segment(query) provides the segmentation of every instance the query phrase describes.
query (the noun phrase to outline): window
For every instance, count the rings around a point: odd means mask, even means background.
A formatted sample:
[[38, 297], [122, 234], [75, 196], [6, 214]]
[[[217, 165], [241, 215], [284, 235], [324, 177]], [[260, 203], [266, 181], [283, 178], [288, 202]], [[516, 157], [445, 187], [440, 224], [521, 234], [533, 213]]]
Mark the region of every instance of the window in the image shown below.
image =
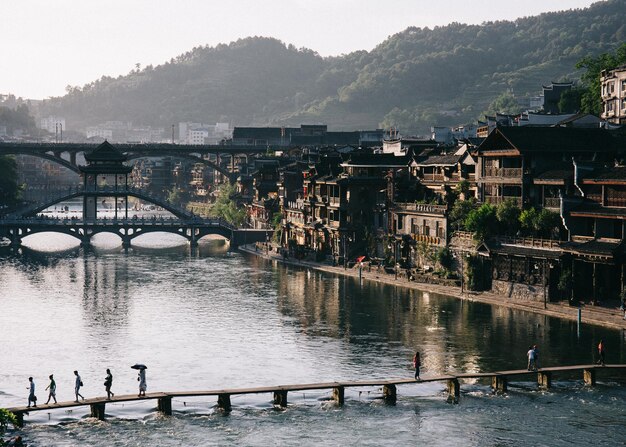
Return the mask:
[[423, 222], [423, 235], [428, 236], [430, 236], [430, 232], [429, 221], [424, 219]]

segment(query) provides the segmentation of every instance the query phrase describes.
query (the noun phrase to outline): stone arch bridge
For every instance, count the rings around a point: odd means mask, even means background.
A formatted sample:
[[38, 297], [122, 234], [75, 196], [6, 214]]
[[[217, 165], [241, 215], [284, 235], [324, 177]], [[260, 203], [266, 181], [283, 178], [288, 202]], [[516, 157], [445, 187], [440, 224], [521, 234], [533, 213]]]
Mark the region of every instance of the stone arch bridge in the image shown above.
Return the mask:
[[[61, 218], [42, 216], [40, 212], [55, 205], [63, 203], [69, 200], [85, 196], [89, 192], [79, 188], [75, 188], [62, 195], [35, 204], [4, 217], [0, 217], [0, 239], [7, 238], [12, 246], [19, 246], [25, 237], [38, 233], [51, 232], [69, 235], [79, 240], [82, 246], [90, 246], [92, 237], [100, 233], [112, 233], [120, 236], [123, 248], [129, 248], [133, 239], [144, 234], [160, 232], [175, 234], [186, 238], [192, 247], [196, 246], [201, 238], [208, 235], [219, 235], [230, 241], [231, 247], [265, 240], [272, 231], [237, 228], [221, 218], [201, 218], [158, 198], [152, 197], [139, 190], [129, 188], [124, 190], [127, 194], [161, 207], [171, 213], [173, 217], [138, 217], [106, 218], [90, 219], [65, 217]], [[100, 193], [106, 194], [106, 190], [101, 190]]]

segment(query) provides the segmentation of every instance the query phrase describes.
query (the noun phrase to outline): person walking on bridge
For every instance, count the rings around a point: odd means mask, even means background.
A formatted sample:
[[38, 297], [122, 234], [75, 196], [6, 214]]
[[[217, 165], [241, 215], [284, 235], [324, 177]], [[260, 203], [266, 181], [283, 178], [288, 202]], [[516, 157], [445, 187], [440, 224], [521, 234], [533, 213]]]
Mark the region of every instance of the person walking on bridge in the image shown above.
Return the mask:
[[605, 366], [605, 346], [602, 339], [600, 341], [597, 348], [598, 350], [598, 360], [596, 363], [602, 365], [600, 366]]
[[49, 390], [49, 394], [48, 399], [45, 405], [49, 404], [51, 398], [54, 399], [54, 403], [57, 404], [56, 395], [56, 383], [53, 377], [53, 374], [49, 375], [50, 383], [46, 388], [46, 390]]
[[28, 378], [30, 385], [26, 388], [29, 389], [28, 403], [28, 407], [31, 407], [31, 401], [33, 405], [32, 406], [37, 407], [36, 403], [37, 399], [35, 395], [35, 384], [32, 376]]
[[527, 353], [528, 361], [528, 365], [527, 367], [528, 371], [532, 371], [536, 369], [535, 358], [535, 352], [532, 346], [529, 346]]
[[421, 363], [420, 354], [417, 350], [413, 358], [413, 366], [415, 370], [415, 380], [421, 380], [420, 377], [420, 371]]
[[110, 400], [113, 396], [114, 398], [114, 394], [111, 390], [112, 382], [113, 378], [112, 374], [108, 368], [106, 371], [106, 374], [107, 372], [104, 383], [105, 389], [107, 393], [107, 399]]
[[75, 379], [75, 398], [76, 396], [75, 402], [79, 402], [79, 397], [83, 400], [85, 399], [79, 391], [83, 384], [82, 380], [77, 370], [74, 371]]
[[138, 397], [145, 397], [146, 392], [147, 388], [146, 375], [146, 368], [141, 368], [139, 371], [138, 377], [139, 385], [139, 393]]

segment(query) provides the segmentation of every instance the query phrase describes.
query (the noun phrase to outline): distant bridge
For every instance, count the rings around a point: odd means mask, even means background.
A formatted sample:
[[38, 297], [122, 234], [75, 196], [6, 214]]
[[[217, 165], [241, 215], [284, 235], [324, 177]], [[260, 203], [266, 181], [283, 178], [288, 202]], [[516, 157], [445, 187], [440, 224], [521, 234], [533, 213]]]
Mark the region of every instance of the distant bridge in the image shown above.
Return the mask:
[[[268, 151], [268, 146], [249, 145], [186, 145], [155, 143], [146, 143], [144, 144], [115, 144], [116, 148], [130, 159], [150, 157], [166, 157], [181, 158], [206, 165], [226, 176], [232, 182], [238, 174], [234, 172], [234, 157], [239, 156], [245, 156], [264, 153]], [[90, 152], [97, 148], [99, 144], [71, 143], [20, 143], [0, 142], [0, 155], [27, 155], [37, 157], [57, 163], [79, 174], [76, 158], [77, 153]], [[231, 170], [226, 169], [218, 164], [203, 157], [210, 154], [231, 157]]]

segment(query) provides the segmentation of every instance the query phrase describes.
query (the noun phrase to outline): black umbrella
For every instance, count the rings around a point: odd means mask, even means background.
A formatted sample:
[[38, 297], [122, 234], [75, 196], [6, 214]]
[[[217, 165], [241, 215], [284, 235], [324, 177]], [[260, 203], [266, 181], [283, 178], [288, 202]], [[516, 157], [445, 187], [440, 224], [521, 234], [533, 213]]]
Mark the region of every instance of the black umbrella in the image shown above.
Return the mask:
[[136, 364], [130, 367], [133, 369], [139, 370], [146, 369], [148, 367], [143, 364]]

